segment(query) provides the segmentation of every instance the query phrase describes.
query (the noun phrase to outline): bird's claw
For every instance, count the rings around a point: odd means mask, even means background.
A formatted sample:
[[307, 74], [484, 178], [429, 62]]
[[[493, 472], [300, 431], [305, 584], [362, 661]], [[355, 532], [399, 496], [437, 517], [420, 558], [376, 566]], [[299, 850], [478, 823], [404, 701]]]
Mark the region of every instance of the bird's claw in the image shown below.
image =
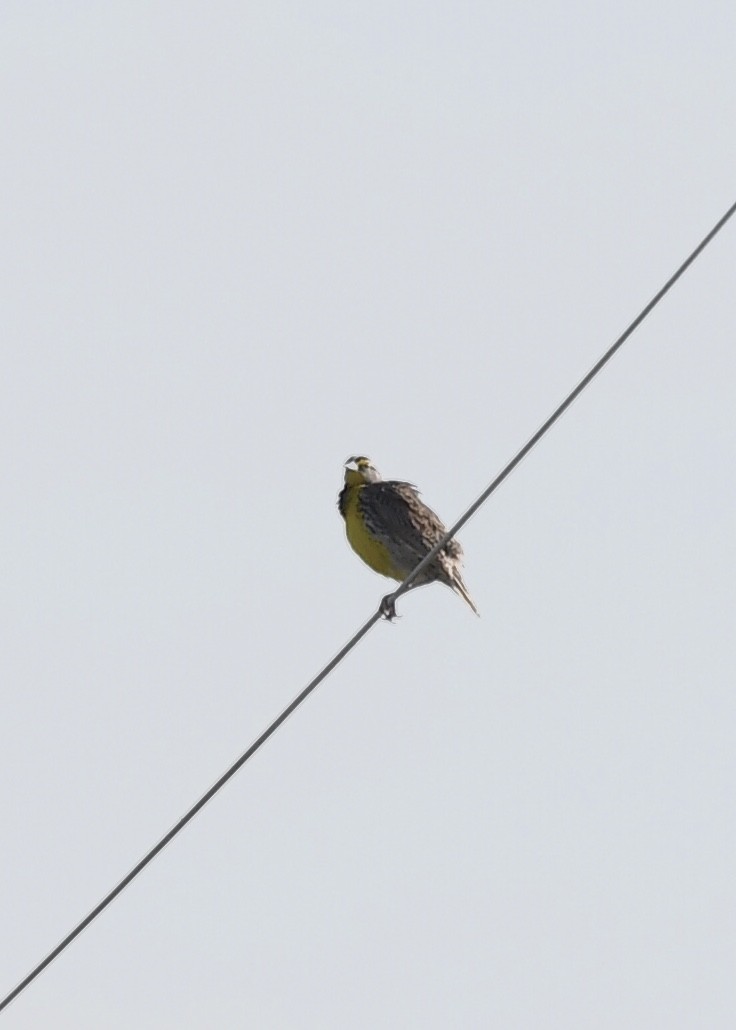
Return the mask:
[[379, 607], [380, 612], [383, 618], [390, 622], [394, 619], [398, 617], [395, 608], [395, 603], [394, 594], [390, 594], [383, 597]]

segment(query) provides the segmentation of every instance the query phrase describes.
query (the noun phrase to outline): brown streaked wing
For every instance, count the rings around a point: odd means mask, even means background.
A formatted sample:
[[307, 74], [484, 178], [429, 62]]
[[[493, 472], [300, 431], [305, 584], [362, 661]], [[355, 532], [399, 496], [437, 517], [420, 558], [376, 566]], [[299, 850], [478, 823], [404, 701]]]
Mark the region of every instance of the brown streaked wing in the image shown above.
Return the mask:
[[410, 566], [417, 563], [446, 531], [439, 517], [421, 501], [417, 489], [411, 484], [398, 481], [383, 481], [365, 486], [361, 491], [361, 502], [370, 528], [394, 551], [403, 551]]

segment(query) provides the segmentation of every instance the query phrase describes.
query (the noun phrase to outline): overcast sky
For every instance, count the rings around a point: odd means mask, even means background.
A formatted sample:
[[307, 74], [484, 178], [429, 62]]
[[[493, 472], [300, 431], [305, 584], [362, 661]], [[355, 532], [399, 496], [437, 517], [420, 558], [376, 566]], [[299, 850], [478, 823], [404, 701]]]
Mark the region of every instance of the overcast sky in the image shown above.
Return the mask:
[[[0, 10], [1, 516], [0, 635], [0, 994], [5, 995], [189, 807], [372, 613], [388, 586], [350, 552], [335, 502], [347, 456], [367, 453], [387, 477], [411, 480], [448, 523], [462, 513], [736, 198], [736, 9], [731, 1], [522, 4], [406, 2], [59, 3], [4, 0]], [[114, 904], [1, 1017], [12, 1030], [244, 1027], [303, 1030], [399, 1028], [732, 1028], [736, 1003], [736, 543], [736, 287], [736, 222], [725, 229], [590, 389], [465, 528], [466, 580], [482, 619], [439, 584], [402, 598], [396, 624], [380, 623], [253, 760]]]

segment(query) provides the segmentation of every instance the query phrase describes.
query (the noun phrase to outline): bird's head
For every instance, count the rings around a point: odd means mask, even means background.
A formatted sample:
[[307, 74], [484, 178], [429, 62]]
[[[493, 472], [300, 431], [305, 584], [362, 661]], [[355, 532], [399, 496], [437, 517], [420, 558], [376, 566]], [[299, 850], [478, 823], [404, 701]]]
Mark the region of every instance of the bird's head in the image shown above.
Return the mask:
[[346, 485], [354, 485], [364, 483], [370, 483], [380, 481], [381, 477], [377, 470], [370, 459], [364, 456], [355, 456], [348, 459], [345, 464], [345, 481]]

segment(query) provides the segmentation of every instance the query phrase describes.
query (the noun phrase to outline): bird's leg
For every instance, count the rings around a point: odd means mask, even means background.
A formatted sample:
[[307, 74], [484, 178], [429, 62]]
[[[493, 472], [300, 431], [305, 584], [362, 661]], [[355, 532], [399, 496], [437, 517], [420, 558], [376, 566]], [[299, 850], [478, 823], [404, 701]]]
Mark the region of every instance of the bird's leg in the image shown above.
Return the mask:
[[[396, 592], [384, 596], [379, 607], [382, 616], [388, 621], [393, 621], [393, 619], [401, 617], [395, 611]], [[406, 590], [411, 590], [424, 584], [413, 582]]]
[[395, 609], [395, 595], [392, 593], [383, 597], [379, 607], [380, 612], [383, 618], [390, 622], [398, 616]]

